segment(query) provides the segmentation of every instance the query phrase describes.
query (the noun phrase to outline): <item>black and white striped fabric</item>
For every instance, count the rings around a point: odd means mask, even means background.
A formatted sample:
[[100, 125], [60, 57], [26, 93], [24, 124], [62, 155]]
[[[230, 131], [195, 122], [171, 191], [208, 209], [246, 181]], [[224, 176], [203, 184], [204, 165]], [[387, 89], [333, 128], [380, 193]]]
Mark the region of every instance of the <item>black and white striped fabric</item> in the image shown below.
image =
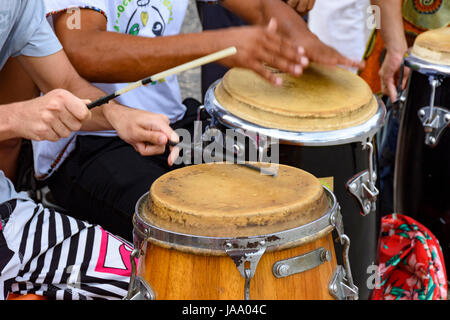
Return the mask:
[[99, 226], [89, 224], [44, 208], [30, 200], [14, 199], [0, 204], [1, 229], [0, 234], [0, 299], [6, 299], [9, 293], [22, 294], [32, 293], [45, 296], [51, 299], [75, 299], [79, 300], [92, 299], [121, 299], [126, 296], [131, 272], [130, 255], [133, 247], [123, 240], [105, 231]]

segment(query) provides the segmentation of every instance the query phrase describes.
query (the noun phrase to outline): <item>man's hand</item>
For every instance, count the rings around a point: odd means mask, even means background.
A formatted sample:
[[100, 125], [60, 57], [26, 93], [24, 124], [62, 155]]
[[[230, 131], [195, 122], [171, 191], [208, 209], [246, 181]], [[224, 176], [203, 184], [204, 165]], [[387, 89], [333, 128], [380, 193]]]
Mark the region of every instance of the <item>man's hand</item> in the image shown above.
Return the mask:
[[15, 136], [37, 141], [45, 140], [56, 141], [69, 136], [71, 132], [80, 130], [83, 122], [91, 117], [91, 113], [86, 106], [87, 100], [82, 100], [76, 97], [66, 90], [60, 89], [56, 89], [41, 97], [26, 101], [17, 105], [17, 107], [11, 115], [12, 127]]
[[[123, 140], [133, 146], [137, 152], [144, 156], [150, 156], [164, 153], [169, 140], [173, 142], [179, 142], [179, 136], [171, 129], [169, 120], [164, 114], [157, 114], [142, 110], [130, 108], [114, 104], [103, 105], [103, 112], [105, 116], [117, 132], [118, 136]], [[171, 152], [168, 158], [168, 164], [171, 166], [178, 157], [178, 148], [171, 147]]]
[[266, 27], [260, 26], [255, 26], [232, 28], [223, 31], [223, 36], [221, 40], [225, 47], [233, 45], [237, 48], [237, 52], [234, 56], [221, 60], [222, 63], [231, 67], [240, 67], [252, 69], [274, 85], [282, 85], [282, 80], [263, 66], [266, 64], [283, 72], [288, 73], [294, 76], [300, 76], [305, 68], [309, 63], [304, 54], [304, 50], [301, 46], [295, 45], [283, 38], [277, 31], [277, 22], [273, 18]]
[[301, 15], [304, 15], [310, 11], [313, 7], [315, 3], [315, 0], [282, 0], [285, 2], [294, 9]]
[[381, 83], [381, 87], [382, 93], [390, 97], [391, 101], [394, 102], [398, 99], [398, 94], [397, 89], [400, 82], [403, 90], [406, 87], [406, 83], [410, 73], [410, 69], [406, 67], [404, 69], [403, 77], [404, 78], [400, 79], [400, 70], [404, 55], [401, 53], [397, 53], [397, 54], [387, 51], [385, 58], [379, 72]]

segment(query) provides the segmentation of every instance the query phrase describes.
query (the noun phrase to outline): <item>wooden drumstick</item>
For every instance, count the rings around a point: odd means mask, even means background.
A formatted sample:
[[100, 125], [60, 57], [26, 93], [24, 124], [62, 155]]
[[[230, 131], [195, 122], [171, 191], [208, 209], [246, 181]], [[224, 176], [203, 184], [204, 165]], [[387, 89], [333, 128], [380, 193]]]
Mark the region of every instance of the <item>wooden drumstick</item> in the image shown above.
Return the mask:
[[169, 76], [201, 66], [205, 64], [213, 62], [235, 54], [237, 51], [235, 47], [230, 47], [225, 49], [189, 62], [167, 70], [130, 84], [124, 88], [120, 89], [113, 93], [103, 97], [87, 105], [88, 109], [92, 109], [93, 108], [107, 103], [111, 100], [116, 98], [123, 94], [132, 90], [140, 87], [149, 83], [163, 79]]

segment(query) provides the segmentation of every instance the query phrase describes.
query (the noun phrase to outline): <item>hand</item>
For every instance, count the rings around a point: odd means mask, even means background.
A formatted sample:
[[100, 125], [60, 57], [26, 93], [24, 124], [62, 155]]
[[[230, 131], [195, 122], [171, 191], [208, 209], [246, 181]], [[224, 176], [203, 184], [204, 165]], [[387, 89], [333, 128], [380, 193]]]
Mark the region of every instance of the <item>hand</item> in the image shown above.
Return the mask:
[[[143, 156], [150, 156], [164, 153], [169, 140], [173, 142], [179, 142], [179, 136], [171, 129], [169, 120], [164, 114], [158, 114], [142, 110], [130, 108], [116, 104], [109, 104], [103, 107], [105, 116], [117, 132], [120, 138], [131, 145]], [[168, 158], [168, 163], [171, 167], [178, 157], [179, 149], [175, 147], [170, 147], [171, 152]]]
[[397, 87], [398, 88], [399, 81], [401, 81], [402, 89], [406, 88], [406, 83], [410, 73], [410, 69], [405, 66], [403, 75], [403, 79], [399, 79], [400, 75], [400, 70], [404, 55], [403, 53], [394, 53], [387, 51], [385, 58], [379, 72], [381, 83], [381, 87], [382, 93], [388, 96], [391, 100], [393, 102], [397, 101], [398, 97]]
[[91, 101], [87, 100], [82, 100], [76, 97], [66, 90], [60, 89], [56, 89], [43, 96], [19, 104], [14, 117], [14, 122], [13, 129], [19, 137], [37, 141], [47, 140], [52, 141], [58, 141], [59, 139], [69, 137], [72, 132], [80, 130], [83, 122], [91, 117], [91, 113], [85, 105]]
[[319, 64], [331, 66], [335, 66], [340, 65], [347, 67], [354, 68], [363, 69], [365, 65], [363, 61], [355, 61], [348, 58], [339, 53], [338, 51], [322, 42], [318, 37], [309, 31], [303, 33], [299, 30], [293, 30], [293, 35], [297, 34], [295, 37], [300, 45], [304, 46], [307, 55], [310, 60]]
[[285, 2], [294, 9], [301, 15], [304, 15], [310, 11], [313, 7], [315, 3], [315, 0], [282, 0]]
[[275, 19], [271, 19], [269, 23], [266, 27], [258, 26], [243, 27], [233, 28], [223, 31], [222, 40], [224, 47], [233, 46], [237, 47], [237, 53], [234, 55], [221, 61], [224, 64], [231, 67], [241, 67], [251, 69], [273, 84], [280, 86], [282, 83], [282, 79], [264, 67], [264, 63], [283, 72], [288, 73], [294, 76], [300, 76], [309, 62], [305, 55], [305, 51], [301, 46], [295, 45], [283, 38], [277, 31], [277, 23]]

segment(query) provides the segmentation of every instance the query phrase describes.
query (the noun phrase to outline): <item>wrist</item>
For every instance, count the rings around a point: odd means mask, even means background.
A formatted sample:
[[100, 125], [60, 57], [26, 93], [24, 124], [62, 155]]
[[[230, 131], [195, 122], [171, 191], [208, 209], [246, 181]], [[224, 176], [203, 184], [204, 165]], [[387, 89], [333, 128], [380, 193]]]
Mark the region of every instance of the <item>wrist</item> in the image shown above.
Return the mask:
[[6, 139], [19, 137], [21, 136], [19, 133], [20, 124], [18, 120], [21, 118], [20, 114], [22, 111], [24, 102], [18, 102], [20, 103], [15, 103], [8, 105], [4, 105], [0, 107], [0, 117], [3, 121], [0, 122], [0, 137], [2, 137], [2, 140]]

